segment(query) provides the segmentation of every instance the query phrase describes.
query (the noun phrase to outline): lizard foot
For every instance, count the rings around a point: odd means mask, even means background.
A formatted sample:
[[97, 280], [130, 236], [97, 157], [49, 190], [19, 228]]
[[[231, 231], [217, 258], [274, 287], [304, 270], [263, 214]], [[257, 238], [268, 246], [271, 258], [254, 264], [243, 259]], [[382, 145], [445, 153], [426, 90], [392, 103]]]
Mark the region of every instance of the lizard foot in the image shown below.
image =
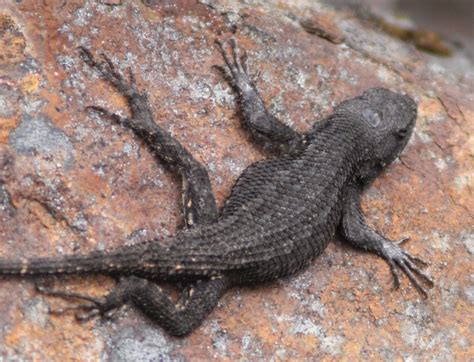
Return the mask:
[[388, 242], [383, 244], [380, 252], [382, 257], [386, 260], [390, 267], [394, 280], [394, 285], [395, 289], [398, 289], [400, 285], [399, 278], [399, 268], [406, 275], [417, 290], [426, 300], [427, 297], [427, 293], [421, 284], [422, 282], [430, 288], [434, 286], [434, 284], [430, 277], [423, 273], [417, 265], [424, 266], [428, 264], [420, 259], [411, 255], [410, 253], [400, 247], [400, 244], [408, 240], [410, 238], [404, 238], [394, 243]]
[[36, 286], [37, 291], [43, 294], [50, 296], [70, 299], [70, 298], [82, 300], [88, 302], [69, 307], [51, 311], [53, 314], [63, 314], [70, 311], [75, 311], [75, 316], [78, 321], [87, 321], [97, 316], [108, 318], [110, 318], [117, 307], [108, 303], [107, 304], [107, 299], [97, 298], [91, 296], [78, 293], [62, 291], [50, 288], [42, 284], [37, 283]]
[[80, 58], [88, 65], [92, 68], [97, 70], [102, 77], [106, 80], [125, 96], [130, 98], [139, 96], [143, 96], [139, 92], [136, 86], [135, 78], [130, 68], [128, 68], [129, 77], [128, 81], [116, 68], [112, 61], [105, 54], [101, 54], [102, 61], [96, 60], [90, 51], [83, 47], [79, 47], [80, 54]]
[[79, 48], [81, 57], [87, 65], [98, 71], [101, 76], [107, 81], [122, 95], [127, 99], [132, 113], [132, 118], [122, 117], [99, 106], [88, 106], [85, 110], [92, 111], [121, 125], [131, 129], [140, 134], [154, 126], [152, 119], [152, 113], [149, 104], [148, 94], [145, 92], [140, 92], [137, 87], [135, 78], [130, 68], [128, 68], [128, 80], [117, 70], [112, 62], [106, 55], [102, 54], [102, 60], [96, 60], [90, 51], [84, 48]]
[[230, 56], [225, 49], [226, 44], [222, 41], [217, 39], [216, 43], [225, 62], [226, 66], [213, 66], [220, 71], [233, 87], [234, 87], [240, 92], [245, 91], [249, 87], [253, 88], [253, 83], [248, 73], [247, 60], [246, 54], [242, 55], [240, 54], [240, 50], [234, 37], [229, 40], [232, 51]]

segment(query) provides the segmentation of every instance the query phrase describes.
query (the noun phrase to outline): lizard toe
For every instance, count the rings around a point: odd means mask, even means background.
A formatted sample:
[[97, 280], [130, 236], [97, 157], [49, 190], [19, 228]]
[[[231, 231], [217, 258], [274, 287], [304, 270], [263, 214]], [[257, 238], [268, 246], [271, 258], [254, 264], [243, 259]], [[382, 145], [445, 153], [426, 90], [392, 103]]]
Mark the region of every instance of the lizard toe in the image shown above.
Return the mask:
[[431, 288], [434, 284], [430, 277], [423, 273], [415, 263], [426, 265], [421, 259], [411, 256], [411, 254], [403, 249], [396, 243], [391, 243], [387, 242], [383, 247], [382, 252], [382, 256], [388, 263], [394, 277], [394, 284], [397, 289], [399, 285], [399, 277], [397, 269], [401, 270], [408, 278], [411, 283], [424, 298], [427, 298], [427, 293], [423, 284]]

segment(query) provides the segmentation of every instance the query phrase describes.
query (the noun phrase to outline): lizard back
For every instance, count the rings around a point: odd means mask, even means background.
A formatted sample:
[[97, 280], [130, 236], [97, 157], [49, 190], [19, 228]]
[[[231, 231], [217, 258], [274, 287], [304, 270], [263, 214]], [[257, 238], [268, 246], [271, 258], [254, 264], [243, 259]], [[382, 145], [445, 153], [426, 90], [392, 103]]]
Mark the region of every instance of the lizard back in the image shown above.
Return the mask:
[[[210, 274], [235, 270], [235, 277], [242, 282], [271, 279], [296, 272], [321, 253], [333, 236], [340, 219], [343, 188], [357, 167], [356, 148], [361, 146], [357, 142], [358, 134], [357, 127], [350, 120], [330, 119], [322, 122], [316, 130], [307, 134], [300, 150], [294, 154], [258, 162], [248, 167], [240, 176], [233, 188], [216, 223], [182, 231], [176, 235], [167, 252], [171, 258], [169, 267], [173, 268], [176, 263], [180, 264], [179, 274], [198, 273]], [[157, 264], [164, 261], [156, 260]]]

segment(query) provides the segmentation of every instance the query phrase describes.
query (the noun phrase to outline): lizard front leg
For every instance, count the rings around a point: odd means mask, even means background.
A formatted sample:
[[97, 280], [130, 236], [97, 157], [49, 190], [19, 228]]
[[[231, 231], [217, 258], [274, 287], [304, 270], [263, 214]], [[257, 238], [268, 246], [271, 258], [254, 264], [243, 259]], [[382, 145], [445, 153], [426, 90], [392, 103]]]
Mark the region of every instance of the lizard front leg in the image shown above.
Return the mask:
[[395, 287], [399, 287], [399, 269], [406, 275], [414, 286], [425, 299], [427, 294], [424, 288], [421, 284], [421, 281], [431, 288], [434, 285], [431, 279], [427, 276], [418, 268], [417, 264], [425, 265], [427, 264], [418, 258], [411, 255], [406, 251], [401, 248], [399, 244], [408, 239], [404, 238], [397, 242], [392, 242], [371, 228], [365, 223], [365, 219], [360, 207], [360, 191], [358, 186], [354, 185], [349, 185], [345, 191], [344, 199], [342, 220], [340, 226], [340, 230], [347, 241], [353, 245], [364, 250], [375, 253], [386, 260], [390, 267], [394, 279]]
[[303, 140], [303, 136], [271, 115], [266, 108], [255, 87], [251, 81], [247, 69], [246, 62], [241, 59], [240, 52], [236, 40], [232, 37], [230, 44], [233, 53], [230, 56], [225, 49], [225, 44], [218, 40], [216, 42], [227, 66], [217, 68], [222, 71], [237, 95], [242, 113], [242, 122], [257, 142], [268, 146], [274, 150], [286, 152], [292, 152], [299, 149]]

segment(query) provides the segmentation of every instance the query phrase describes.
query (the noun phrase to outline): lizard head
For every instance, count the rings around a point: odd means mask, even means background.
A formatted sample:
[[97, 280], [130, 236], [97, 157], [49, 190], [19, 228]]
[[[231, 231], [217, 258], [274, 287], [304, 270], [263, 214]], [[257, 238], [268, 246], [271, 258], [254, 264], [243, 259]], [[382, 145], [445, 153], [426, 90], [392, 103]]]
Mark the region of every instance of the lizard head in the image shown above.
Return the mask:
[[374, 178], [388, 165], [396, 159], [407, 144], [414, 129], [417, 116], [417, 105], [411, 97], [382, 88], [372, 88], [367, 90], [360, 96], [341, 103], [335, 110], [335, 114], [340, 114], [358, 123], [362, 130], [363, 138], [360, 143], [365, 148], [363, 161], [359, 169], [358, 177], [362, 182], [367, 182]]

